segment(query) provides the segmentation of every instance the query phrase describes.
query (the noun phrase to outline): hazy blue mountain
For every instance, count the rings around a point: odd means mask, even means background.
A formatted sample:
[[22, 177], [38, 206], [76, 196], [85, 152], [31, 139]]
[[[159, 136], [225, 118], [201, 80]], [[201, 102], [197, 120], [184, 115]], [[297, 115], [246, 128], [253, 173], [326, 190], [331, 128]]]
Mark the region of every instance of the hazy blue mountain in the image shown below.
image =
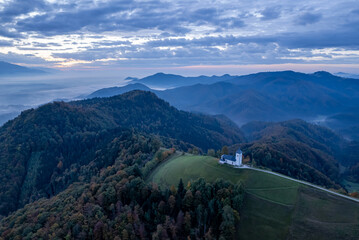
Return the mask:
[[342, 72], [337, 72], [339, 73], [335, 73], [334, 75], [346, 78], [350, 78], [359, 79], [359, 74], [354, 74]]
[[1, 126], [6, 122], [9, 120], [14, 118], [20, 114], [20, 112], [24, 110], [29, 108], [29, 106], [19, 105], [0, 105], [0, 126]]
[[322, 125], [323, 125], [330, 128], [335, 130], [340, 133], [345, 137], [348, 139], [353, 140], [358, 140], [359, 138], [359, 109], [351, 109], [350, 111], [338, 113], [327, 117], [322, 120]]
[[[239, 125], [252, 121], [282, 121], [297, 118], [301, 118], [309, 121], [313, 121], [320, 117], [324, 117], [324, 121], [320, 122], [319, 123], [337, 130], [346, 128], [346, 122], [350, 121], [355, 122], [355, 118], [351, 118], [353, 114], [347, 114], [347, 120], [341, 121], [342, 117], [335, 121], [335, 124], [325, 121], [331, 119], [327, 117], [339, 114], [354, 113], [354, 115], [358, 112], [357, 107], [359, 104], [359, 81], [355, 79], [345, 78], [339, 77], [323, 71], [311, 74], [307, 74], [290, 71], [283, 71], [281, 72], [265, 72], [235, 77], [234, 76], [224, 75], [227, 80], [209, 84], [197, 84], [160, 91], [152, 90], [156, 94], [176, 107], [183, 110], [208, 113], [211, 114], [224, 114]], [[116, 95], [116, 91], [103, 91], [101, 97]], [[187, 78], [175, 75], [170, 75], [174, 79], [187, 79]], [[154, 75], [143, 79], [153, 79]], [[358, 136], [359, 134], [354, 132], [353, 135]]]
[[129, 84], [123, 87], [113, 87], [101, 89], [92, 93], [86, 97], [84, 98], [108, 97], [117, 95], [134, 90], [139, 90], [150, 91], [151, 89], [144, 85], [139, 83], [135, 83], [133, 84]]
[[19, 116], [20, 111], [13, 111], [15, 112], [5, 113], [0, 113], [0, 126], [1, 126], [10, 119], [12, 119], [16, 117], [18, 114]]
[[47, 72], [38, 69], [34, 69], [21, 66], [5, 62], [1, 61], [0, 62], [0, 75], [29, 75], [40, 74], [44, 74]]
[[30, 69], [38, 70], [48, 73], [55, 73], [53, 74], [57, 73], [61, 73], [63, 71], [54, 68], [40, 67], [34, 67], [36, 68], [32, 68]]
[[225, 81], [234, 78], [234, 76], [231, 76], [227, 74], [222, 76], [207, 76], [189, 77], [185, 77], [178, 75], [161, 73], [157, 73], [155, 74], [141, 79], [131, 78], [127, 78], [132, 80], [132, 83], [141, 83], [151, 87], [152, 88], [160, 88], [162, 89], [178, 87], [183, 86], [187, 86], [200, 83], [205, 84], [209, 84], [221, 81]]
[[325, 72], [319, 72], [312, 74], [306, 74], [287, 71], [283, 72], [274, 72], [253, 74], [234, 78], [225, 82], [220, 82], [209, 85], [196, 85], [169, 90], [158, 93], [158, 95], [181, 109], [208, 112], [215, 114], [225, 114], [237, 123], [242, 123], [254, 120], [269, 120], [274, 121], [295, 118], [304, 118], [309, 120], [319, 115], [331, 115], [347, 111], [359, 105], [359, 82], [354, 79], [347, 79], [335, 76]]

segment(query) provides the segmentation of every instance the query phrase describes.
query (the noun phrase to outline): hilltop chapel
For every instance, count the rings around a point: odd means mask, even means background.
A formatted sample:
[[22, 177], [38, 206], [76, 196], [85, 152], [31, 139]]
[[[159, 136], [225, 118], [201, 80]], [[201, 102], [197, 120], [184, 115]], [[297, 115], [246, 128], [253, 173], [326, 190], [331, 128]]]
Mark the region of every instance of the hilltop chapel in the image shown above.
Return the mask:
[[236, 152], [235, 156], [229, 155], [222, 155], [219, 162], [221, 164], [227, 164], [235, 166], [241, 166], [242, 164], [242, 152], [239, 147], [238, 150]]

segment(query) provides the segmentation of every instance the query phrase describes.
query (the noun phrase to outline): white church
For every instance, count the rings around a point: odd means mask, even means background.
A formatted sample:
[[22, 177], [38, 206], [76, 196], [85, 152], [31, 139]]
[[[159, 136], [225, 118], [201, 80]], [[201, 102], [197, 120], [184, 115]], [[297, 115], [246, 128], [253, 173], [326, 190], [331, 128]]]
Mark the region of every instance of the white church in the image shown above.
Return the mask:
[[241, 166], [242, 164], [242, 152], [238, 147], [238, 151], [237, 149], [235, 156], [229, 155], [222, 155], [219, 161], [220, 164], [227, 164], [235, 166]]

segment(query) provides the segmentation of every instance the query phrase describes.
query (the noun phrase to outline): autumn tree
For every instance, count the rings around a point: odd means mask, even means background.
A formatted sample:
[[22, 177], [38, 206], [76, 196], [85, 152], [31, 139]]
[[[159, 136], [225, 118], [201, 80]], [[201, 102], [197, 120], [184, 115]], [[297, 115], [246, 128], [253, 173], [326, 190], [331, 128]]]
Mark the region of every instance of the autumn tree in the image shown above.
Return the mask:
[[229, 151], [227, 146], [223, 146], [222, 148], [222, 152], [220, 153], [227, 155], [229, 154]]

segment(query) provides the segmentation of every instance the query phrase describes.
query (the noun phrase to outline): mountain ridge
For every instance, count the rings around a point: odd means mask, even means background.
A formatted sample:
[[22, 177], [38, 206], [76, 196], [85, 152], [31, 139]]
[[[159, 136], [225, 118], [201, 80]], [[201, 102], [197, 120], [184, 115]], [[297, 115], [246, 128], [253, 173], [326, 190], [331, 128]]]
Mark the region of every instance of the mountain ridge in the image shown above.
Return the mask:
[[8, 63], [9, 62], [0, 61], [0, 76], [6, 76], [25, 75], [36, 75], [47, 74], [47, 72], [39, 69], [35, 69], [22, 66], [14, 64]]
[[140, 83], [148, 86], [154, 88], [171, 88], [178, 87], [187, 86], [200, 83], [204, 84], [213, 83], [220, 81], [225, 81], [231, 79], [235, 77], [227, 74], [220, 76], [212, 75], [214, 76], [206, 76], [202, 75], [197, 77], [185, 77], [180, 75], [172, 74], [167, 74], [160, 72], [140, 79], [136, 78], [129, 78], [132, 79], [131, 83]]
[[[264, 72], [240, 76], [230, 76], [230, 79], [219, 79], [214, 83], [210, 83], [204, 84], [200, 82], [195, 82], [191, 85], [174, 88], [161, 91], [151, 90], [159, 96], [179, 108], [188, 111], [202, 111], [206, 113], [209, 107], [212, 114], [225, 114], [224, 109], [234, 109], [237, 104], [231, 105], [231, 100], [235, 101], [242, 97], [244, 104], [244, 108], [246, 102], [251, 103], [250, 99], [243, 99], [243, 95], [248, 94], [247, 91], [251, 92], [248, 96], [253, 97], [255, 91], [257, 96], [261, 95], [266, 98], [261, 104], [268, 103], [273, 106], [272, 110], [267, 112], [268, 118], [259, 118], [263, 113], [253, 111], [252, 117], [246, 114], [242, 114], [240, 110], [228, 115], [234, 122], [241, 123], [256, 120], [287, 120], [276, 116], [285, 113], [290, 114], [289, 118], [301, 118], [309, 114], [313, 118], [317, 115], [327, 115], [335, 113], [340, 110], [344, 111], [355, 106], [359, 101], [359, 83], [357, 80], [338, 77], [323, 71], [307, 74], [290, 71], [282, 71], [280, 72]], [[117, 92], [110, 92], [99, 97], [111, 96]], [[169, 75], [172, 76], [184, 78], [178, 75]], [[220, 101], [225, 101], [221, 105]], [[255, 114], [258, 118], [254, 119]]]

